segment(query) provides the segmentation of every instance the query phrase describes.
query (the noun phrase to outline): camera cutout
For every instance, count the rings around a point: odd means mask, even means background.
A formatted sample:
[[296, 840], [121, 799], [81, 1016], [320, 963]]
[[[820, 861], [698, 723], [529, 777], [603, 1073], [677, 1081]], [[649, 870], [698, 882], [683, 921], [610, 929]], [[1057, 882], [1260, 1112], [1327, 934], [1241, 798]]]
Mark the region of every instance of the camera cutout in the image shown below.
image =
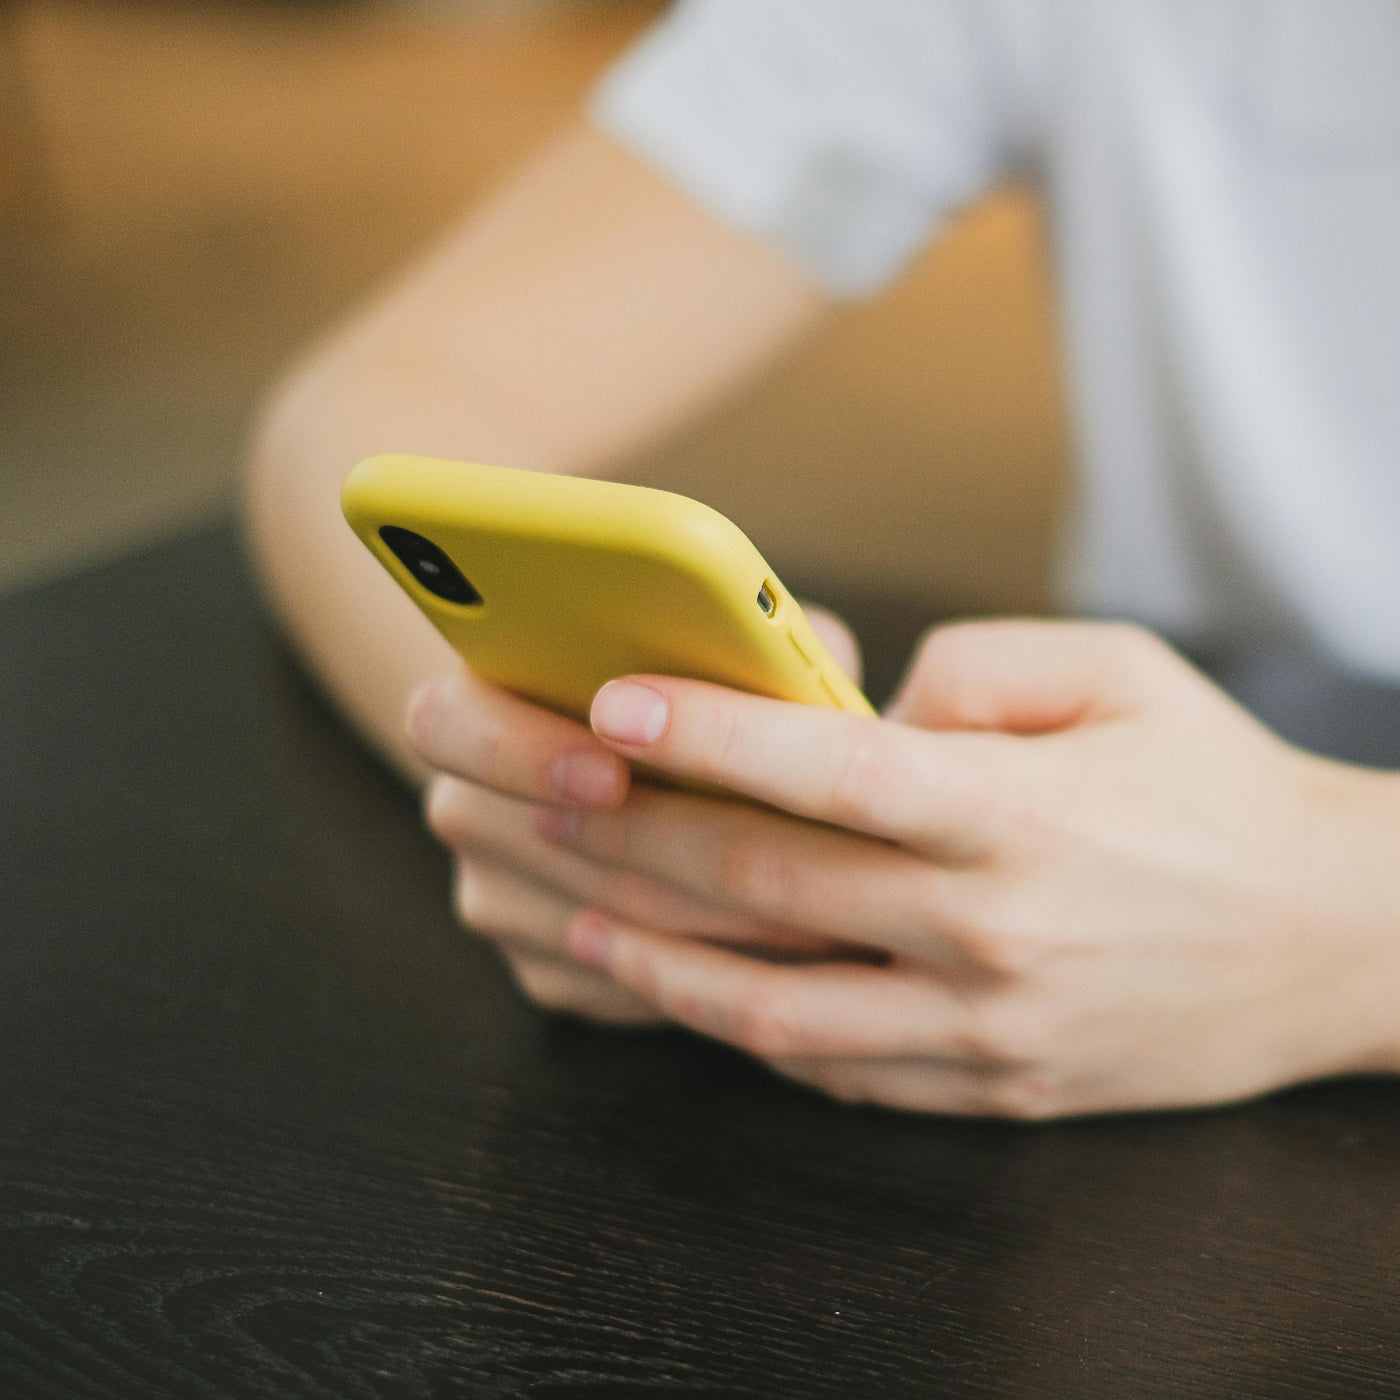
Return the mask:
[[424, 537], [402, 527], [387, 525], [379, 529], [380, 538], [426, 590], [450, 602], [466, 605], [480, 605], [483, 598], [447, 555], [436, 545]]

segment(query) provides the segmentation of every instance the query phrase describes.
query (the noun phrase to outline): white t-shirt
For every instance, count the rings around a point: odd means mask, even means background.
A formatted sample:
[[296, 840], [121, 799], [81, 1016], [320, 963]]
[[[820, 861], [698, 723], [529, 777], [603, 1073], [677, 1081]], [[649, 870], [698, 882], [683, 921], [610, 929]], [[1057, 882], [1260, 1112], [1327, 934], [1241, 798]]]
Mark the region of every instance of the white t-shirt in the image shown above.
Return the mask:
[[1035, 179], [1049, 206], [1082, 469], [1078, 506], [1064, 556], [1064, 602], [1077, 611], [1137, 618], [1182, 639], [1264, 636], [1312, 641], [1355, 669], [1400, 679], [1400, 0], [687, 0], [609, 74], [594, 99], [594, 120], [723, 220], [772, 244], [836, 296], [864, 296], [891, 279], [952, 211], [1009, 174]]

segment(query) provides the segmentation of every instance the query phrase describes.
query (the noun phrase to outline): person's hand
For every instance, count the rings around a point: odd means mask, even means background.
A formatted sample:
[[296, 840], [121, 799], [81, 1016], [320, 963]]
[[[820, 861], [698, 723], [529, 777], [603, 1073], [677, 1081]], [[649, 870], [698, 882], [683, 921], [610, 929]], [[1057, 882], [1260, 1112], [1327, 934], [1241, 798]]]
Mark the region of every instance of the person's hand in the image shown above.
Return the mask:
[[[609, 1023], [641, 1025], [665, 1021], [665, 1014], [567, 953], [567, 929], [580, 908], [593, 907], [648, 928], [765, 949], [769, 956], [812, 956], [833, 951], [832, 940], [802, 935], [679, 891], [656, 877], [610, 868], [606, 863], [560, 848], [539, 833], [536, 817], [539, 803], [564, 812], [616, 809], [629, 800], [629, 767], [585, 727], [459, 672], [422, 686], [410, 700], [405, 727], [416, 755], [438, 774], [426, 789], [425, 812], [430, 829], [453, 851], [455, 900], [460, 919], [473, 931], [497, 943], [523, 993], [545, 1007]], [[808, 616], [839, 662], [858, 677], [860, 656], [849, 630], [834, 616], [809, 607]]]
[[1025, 1117], [1224, 1102], [1334, 1072], [1400, 1070], [1400, 776], [1344, 767], [1285, 746], [1150, 634], [1116, 625], [1005, 622], [956, 626], [931, 633], [887, 719], [865, 719], [661, 677], [631, 677], [604, 686], [593, 703], [593, 729], [618, 756], [746, 794], [766, 807], [671, 792], [638, 792], [612, 812], [544, 811], [538, 823], [562, 851], [688, 892], [707, 907], [885, 951], [885, 966], [840, 962], [773, 965], [600, 910], [573, 916], [567, 946], [656, 1012], [756, 1055], [782, 1073], [843, 1098], [918, 1110]]

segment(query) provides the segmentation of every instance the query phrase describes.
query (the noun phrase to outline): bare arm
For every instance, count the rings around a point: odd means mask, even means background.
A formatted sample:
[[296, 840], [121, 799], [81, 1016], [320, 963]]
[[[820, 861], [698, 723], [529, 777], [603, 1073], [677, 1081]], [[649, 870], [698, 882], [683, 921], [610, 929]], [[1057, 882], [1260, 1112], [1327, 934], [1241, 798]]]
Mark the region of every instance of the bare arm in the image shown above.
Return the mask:
[[273, 396], [255, 441], [247, 482], [247, 513], [252, 543], [283, 621], [335, 698], [376, 747], [416, 780], [425, 772], [403, 738], [404, 702], [419, 682], [457, 666], [445, 643], [356, 541], [338, 512], [340, 482], [356, 460], [377, 451], [405, 451], [574, 474], [616, 472], [627, 457], [711, 400], [788, 344], [822, 309], [821, 295], [774, 254], [719, 226], [604, 136], [582, 125], [568, 132], [456, 229], [416, 268], [312, 353]]

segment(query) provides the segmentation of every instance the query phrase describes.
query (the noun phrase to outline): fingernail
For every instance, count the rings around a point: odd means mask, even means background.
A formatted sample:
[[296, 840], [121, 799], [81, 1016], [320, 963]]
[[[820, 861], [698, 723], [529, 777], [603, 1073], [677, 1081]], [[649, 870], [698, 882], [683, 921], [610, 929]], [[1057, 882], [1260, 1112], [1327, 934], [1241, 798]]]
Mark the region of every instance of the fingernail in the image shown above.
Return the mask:
[[546, 839], [556, 844], [568, 846], [576, 842], [579, 830], [580, 820], [579, 812], [549, 807], [543, 807], [536, 810], [534, 818], [534, 824], [538, 832]]
[[587, 806], [600, 805], [616, 798], [623, 781], [622, 767], [618, 760], [606, 754], [582, 749], [562, 754], [555, 759], [549, 770], [549, 779], [552, 789], [561, 799]]
[[591, 911], [583, 911], [575, 917], [569, 928], [567, 937], [568, 949], [575, 958], [587, 965], [606, 970], [609, 961], [610, 943], [610, 925], [604, 917]]
[[604, 686], [594, 698], [591, 713], [592, 727], [600, 736], [630, 745], [650, 744], [660, 737], [668, 722], [668, 704], [660, 693], [648, 687], [628, 681], [613, 681]]

